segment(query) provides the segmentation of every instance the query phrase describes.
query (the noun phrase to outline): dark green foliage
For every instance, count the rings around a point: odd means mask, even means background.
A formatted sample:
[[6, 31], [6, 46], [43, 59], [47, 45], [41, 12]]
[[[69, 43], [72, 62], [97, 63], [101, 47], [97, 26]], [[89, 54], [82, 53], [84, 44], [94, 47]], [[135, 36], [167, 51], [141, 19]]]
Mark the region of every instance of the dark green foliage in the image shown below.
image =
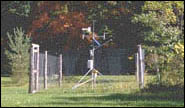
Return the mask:
[[32, 5], [33, 1], [1, 1], [1, 14], [4, 14], [8, 12], [11, 13], [16, 14], [22, 16], [28, 17], [31, 11], [31, 3]]

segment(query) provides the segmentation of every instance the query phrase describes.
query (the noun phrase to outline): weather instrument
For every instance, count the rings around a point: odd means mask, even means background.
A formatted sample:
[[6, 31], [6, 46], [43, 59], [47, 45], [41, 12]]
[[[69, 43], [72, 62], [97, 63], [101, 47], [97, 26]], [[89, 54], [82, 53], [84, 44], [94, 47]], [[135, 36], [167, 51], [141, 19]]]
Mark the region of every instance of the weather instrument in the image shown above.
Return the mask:
[[[94, 62], [95, 58], [95, 55], [94, 54], [97, 49], [103, 46], [109, 42], [113, 40], [111, 39], [106, 40], [104, 43], [99, 42], [95, 37], [94, 27], [95, 21], [94, 19], [93, 22], [93, 30], [91, 31], [91, 27], [86, 28], [82, 28], [83, 33], [82, 38], [83, 39], [84, 39], [90, 36], [91, 32], [92, 33], [92, 43], [91, 43], [93, 47], [92, 48], [89, 52], [90, 54], [90, 58], [87, 62], [87, 66], [89, 70], [86, 73], [78, 82], [75, 86], [72, 87], [72, 89], [75, 89], [79, 87], [84, 84], [89, 83], [87, 82], [92, 82], [92, 90], [96, 85], [96, 79], [98, 75], [104, 75], [101, 73], [96, 69], [95, 68]], [[92, 76], [90, 79], [89, 79], [83, 82], [82, 81], [90, 72]], [[107, 39], [105, 38], [106, 34], [105, 31], [102, 36], [99, 36], [97, 35], [98, 38], [102, 38], [103, 40]]]

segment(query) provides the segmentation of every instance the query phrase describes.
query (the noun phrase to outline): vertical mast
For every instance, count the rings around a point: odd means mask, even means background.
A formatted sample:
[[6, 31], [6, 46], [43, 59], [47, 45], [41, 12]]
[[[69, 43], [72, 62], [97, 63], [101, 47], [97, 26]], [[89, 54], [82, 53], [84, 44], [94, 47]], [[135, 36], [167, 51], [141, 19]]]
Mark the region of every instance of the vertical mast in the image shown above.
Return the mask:
[[[92, 57], [93, 63], [93, 67], [94, 65], [94, 53], [95, 47], [94, 49], [95, 44], [94, 46], [94, 41], [91, 42], [93, 42], [93, 59]], [[95, 39], [94, 32], [95, 20], [93, 20], [93, 40]]]
[[92, 39], [93, 44], [92, 55], [92, 59], [91, 57], [93, 64], [93, 69], [91, 70], [92, 72], [92, 80], [93, 78], [92, 85], [92, 89], [94, 89], [94, 81], [95, 83], [94, 75], [93, 70], [94, 72], [94, 49], [95, 51], [94, 45], [95, 47], [94, 42], [95, 37], [94, 34], [94, 26], [95, 20], [93, 20], [93, 41]]

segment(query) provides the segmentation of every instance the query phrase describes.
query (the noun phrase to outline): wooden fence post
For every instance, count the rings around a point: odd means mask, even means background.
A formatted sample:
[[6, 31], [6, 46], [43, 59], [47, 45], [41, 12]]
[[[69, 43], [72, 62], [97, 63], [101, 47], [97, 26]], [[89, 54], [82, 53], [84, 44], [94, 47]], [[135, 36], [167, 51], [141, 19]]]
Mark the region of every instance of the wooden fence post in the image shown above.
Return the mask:
[[36, 71], [37, 69], [36, 76], [36, 91], [39, 91], [39, 45], [37, 48], [37, 62], [36, 66], [37, 64], [37, 68]]
[[29, 81], [29, 93], [33, 93], [34, 87], [34, 76], [33, 69], [34, 64], [34, 60], [33, 56], [34, 58], [33, 54], [34, 52], [33, 51], [33, 47], [31, 47], [30, 54], [30, 68]]
[[62, 54], [60, 54], [59, 59], [59, 87], [63, 86], [62, 85]]
[[144, 58], [142, 47], [141, 49], [141, 45], [138, 45], [138, 49], [139, 61], [139, 87], [142, 89], [144, 86], [144, 59], [143, 56]]
[[39, 87], [38, 88], [39, 82], [39, 45], [35, 44], [32, 44], [31, 50], [30, 53], [30, 61], [31, 61], [30, 65], [30, 69], [29, 84], [29, 93], [36, 93], [34, 92], [38, 91]]
[[45, 61], [44, 65], [45, 64], [44, 77], [44, 89], [47, 89], [47, 51], [45, 51], [45, 56], [44, 63]]

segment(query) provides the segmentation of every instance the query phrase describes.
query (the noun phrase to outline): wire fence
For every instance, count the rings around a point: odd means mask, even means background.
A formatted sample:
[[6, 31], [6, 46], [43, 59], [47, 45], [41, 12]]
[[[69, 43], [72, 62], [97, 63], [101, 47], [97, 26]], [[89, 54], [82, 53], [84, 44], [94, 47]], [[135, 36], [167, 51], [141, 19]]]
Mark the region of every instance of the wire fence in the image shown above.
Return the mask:
[[[109, 48], [105, 49], [100, 49], [95, 52], [95, 69], [96, 69], [104, 75], [112, 75], [116, 76], [121, 75], [134, 74], [135, 72], [135, 62], [134, 53], [135, 53], [133, 49], [112, 49]], [[64, 52], [62, 55], [62, 74], [63, 78], [62, 82], [65, 83], [69, 82], [74, 84], [77, 83], [81, 76], [83, 76], [88, 70], [87, 66], [87, 62], [89, 58], [89, 52], [86, 50], [76, 51], [70, 50], [72, 51]], [[52, 54], [48, 53], [47, 56], [47, 85], [48, 87], [57, 86], [59, 85], [59, 73], [60, 69], [59, 58], [59, 54]], [[44, 83], [45, 59], [45, 55], [44, 53], [40, 53], [39, 68], [39, 87], [40, 89], [44, 88]], [[106, 82], [108, 81], [104, 81], [102, 82]], [[79, 77], [75, 77], [78, 76], [80, 76]]]
[[[41, 91], [45, 89], [44, 84], [47, 83], [47, 87], [48, 89], [53, 88], [58, 88], [60, 84], [59, 82], [61, 79], [62, 85], [62, 90], [72, 90], [72, 87], [76, 85], [81, 78], [86, 74], [88, 70], [87, 66], [87, 62], [89, 59], [89, 51], [87, 50], [82, 50], [78, 51], [70, 50], [72, 51], [63, 52], [62, 55], [62, 81], [59, 74], [60, 70], [60, 65], [59, 55], [61, 54], [48, 53], [47, 56], [47, 67], [45, 67], [45, 53], [40, 51], [39, 56], [39, 66], [38, 64], [39, 70], [39, 75], [38, 82], [39, 90], [37, 91]], [[107, 90], [110, 88], [116, 88], [116, 86], [124, 86], [127, 75], [131, 74], [134, 75], [136, 71], [135, 62], [135, 52], [137, 52], [133, 49], [116, 49], [104, 48], [97, 50], [95, 53], [95, 69], [104, 75], [99, 75], [97, 78], [97, 89], [103, 90]], [[15, 86], [17, 89], [13, 89], [19, 93], [28, 93], [29, 89], [29, 84], [19, 87]], [[90, 82], [80, 87], [81, 88], [78, 90], [86, 91], [90, 90], [87, 88], [91, 88], [91, 84]], [[135, 84], [136, 86], [135, 76], [130, 76], [132, 80], [131, 85]], [[47, 81], [46, 83], [44, 77], [45, 73], [45, 68], [47, 68]], [[83, 81], [85, 81], [91, 78], [91, 74], [89, 74], [85, 77]], [[11, 80], [12, 79], [8, 78], [8, 81], [4, 81], [1, 83], [8, 82], [8, 84]], [[37, 56], [33, 58], [35, 59], [34, 66], [35, 65], [37, 66], [36, 62]], [[15, 84], [10, 85], [9, 83], [10, 86], [14, 86], [14, 85]], [[36, 83], [36, 80], [34, 80], [34, 83]]]

